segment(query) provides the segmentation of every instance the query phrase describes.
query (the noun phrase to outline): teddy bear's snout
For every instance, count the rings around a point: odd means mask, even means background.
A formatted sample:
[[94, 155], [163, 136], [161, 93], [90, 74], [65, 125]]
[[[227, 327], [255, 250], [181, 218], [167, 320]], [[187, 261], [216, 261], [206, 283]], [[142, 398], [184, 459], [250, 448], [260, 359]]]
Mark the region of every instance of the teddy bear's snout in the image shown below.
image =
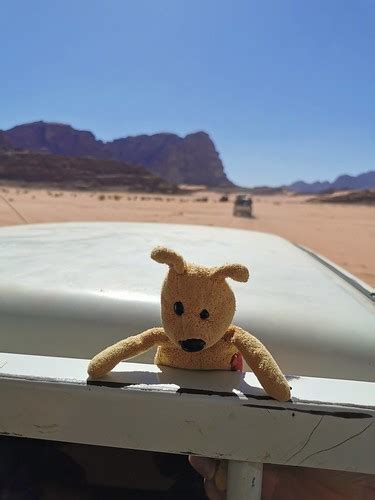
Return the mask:
[[189, 352], [196, 352], [200, 351], [205, 347], [206, 343], [204, 340], [196, 338], [191, 338], [193, 339], [187, 339], [182, 341], [178, 341], [183, 350]]

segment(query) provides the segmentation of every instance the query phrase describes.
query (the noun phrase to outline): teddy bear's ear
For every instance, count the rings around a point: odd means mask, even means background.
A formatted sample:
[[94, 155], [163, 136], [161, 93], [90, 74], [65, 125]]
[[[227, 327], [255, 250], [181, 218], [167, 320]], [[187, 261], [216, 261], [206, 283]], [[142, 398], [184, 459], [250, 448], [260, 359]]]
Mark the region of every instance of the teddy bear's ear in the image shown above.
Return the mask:
[[178, 274], [182, 274], [186, 271], [186, 266], [183, 257], [174, 251], [164, 247], [157, 247], [153, 249], [151, 254], [151, 258], [157, 262], [161, 263], [166, 264], [171, 268]]
[[236, 281], [243, 282], [247, 282], [249, 278], [249, 273], [248, 268], [240, 264], [227, 264], [214, 269], [212, 273], [212, 277], [221, 277], [224, 279], [228, 277]]

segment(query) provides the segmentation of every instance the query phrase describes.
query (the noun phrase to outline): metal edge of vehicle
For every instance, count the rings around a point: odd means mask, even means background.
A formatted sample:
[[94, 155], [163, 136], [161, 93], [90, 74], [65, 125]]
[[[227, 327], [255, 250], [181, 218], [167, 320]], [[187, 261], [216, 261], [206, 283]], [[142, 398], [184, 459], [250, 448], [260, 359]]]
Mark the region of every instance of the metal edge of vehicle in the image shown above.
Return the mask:
[[338, 276], [356, 289], [368, 298], [375, 304], [375, 289], [366, 283], [360, 280], [351, 274], [328, 259], [313, 251], [308, 248], [297, 244], [293, 244], [297, 247], [306, 253], [319, 262]]

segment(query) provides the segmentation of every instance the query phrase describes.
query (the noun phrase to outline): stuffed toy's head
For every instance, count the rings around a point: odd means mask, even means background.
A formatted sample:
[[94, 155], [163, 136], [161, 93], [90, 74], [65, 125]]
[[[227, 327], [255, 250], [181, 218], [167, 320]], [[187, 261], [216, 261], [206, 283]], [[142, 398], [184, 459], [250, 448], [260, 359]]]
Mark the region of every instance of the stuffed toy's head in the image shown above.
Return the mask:
[[174, 344], [187, 352], [197, 352], [212, 346], [223, 337], [232, 321], [235, 311], [235, 297], [225, 278], [230, 278], [236, 281], [245, 282], [249, 279], [248, 269], [244, 266], [237, 264], [227, 264], [220, 267], [209, 268], [186, 263], [182, 256], [167, 248], [157, 247], [152, 252], [151, 256], [154, 261], [169, 265], [169, 271], [163, 284], [161, 296], [161, 314], [165, 333]]

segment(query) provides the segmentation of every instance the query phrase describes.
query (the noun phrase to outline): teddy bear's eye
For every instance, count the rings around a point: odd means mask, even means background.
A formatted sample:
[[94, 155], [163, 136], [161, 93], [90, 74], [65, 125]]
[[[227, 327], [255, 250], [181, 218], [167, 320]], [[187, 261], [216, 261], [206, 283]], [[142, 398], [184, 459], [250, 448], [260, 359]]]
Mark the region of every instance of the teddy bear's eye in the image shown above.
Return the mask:
[[207, 319], [209, 316], [209, 312], [205, 309], [203, 309], [200, 313], [200, 318], [203, 320]]
[[184, 307], [182, 303], [182, 302], [179, 301], [174, 303], [174, 311], [177, 315], [181, 316], [184, 312]]

